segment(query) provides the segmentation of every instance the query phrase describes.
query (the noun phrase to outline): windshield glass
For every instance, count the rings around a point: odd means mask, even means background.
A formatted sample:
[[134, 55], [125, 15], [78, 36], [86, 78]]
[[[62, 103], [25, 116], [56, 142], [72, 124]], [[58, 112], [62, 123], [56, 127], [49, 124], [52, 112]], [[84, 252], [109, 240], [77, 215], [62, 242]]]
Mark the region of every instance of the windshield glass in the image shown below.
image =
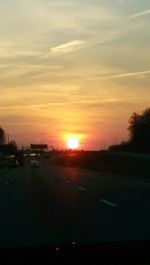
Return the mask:
[[0, 131], [0, 248], [7, 248], [16, 246], [49, 246], [57, 244], [71, 244], [125, 241], [150, 239], [150, 218], [149, 211], [150, 189], [150, 87], [150, 55], [149, 51], [150, 39], [149, 21], [150, 17], [150, 1], [146, 0], [104, 0], [19, 0], [7, 1], [0, 0]]

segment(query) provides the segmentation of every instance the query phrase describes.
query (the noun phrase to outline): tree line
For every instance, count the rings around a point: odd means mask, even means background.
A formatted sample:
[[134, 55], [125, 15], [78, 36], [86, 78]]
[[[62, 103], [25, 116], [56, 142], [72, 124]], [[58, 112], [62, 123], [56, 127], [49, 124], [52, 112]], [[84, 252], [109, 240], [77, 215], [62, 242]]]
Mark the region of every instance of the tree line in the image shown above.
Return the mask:
[[13, 140], [12, 140], [8, 143], [6, 143], [6, 134], [3, 128], [1, 126], [0, 128], [0, 152], [2, 152], [4, 154], [12, 154], [16, 153], [18, 149], [17, 146], [16, 142]]

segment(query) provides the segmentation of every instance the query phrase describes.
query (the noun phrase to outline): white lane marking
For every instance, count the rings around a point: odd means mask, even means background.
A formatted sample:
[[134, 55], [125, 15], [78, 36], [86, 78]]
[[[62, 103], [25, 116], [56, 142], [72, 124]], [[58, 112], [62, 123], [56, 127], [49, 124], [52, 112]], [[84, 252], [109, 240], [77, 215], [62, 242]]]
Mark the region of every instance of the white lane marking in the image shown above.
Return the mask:
[[79, 186], [77, 188], [82, 191], [85, 191], [87, 189], [83, 188], [85, 187]]
[[119, 207], [117, 205], [109, 201], [104, 199], [101, 199], [99, 200], [109, 206], [114, 207]]

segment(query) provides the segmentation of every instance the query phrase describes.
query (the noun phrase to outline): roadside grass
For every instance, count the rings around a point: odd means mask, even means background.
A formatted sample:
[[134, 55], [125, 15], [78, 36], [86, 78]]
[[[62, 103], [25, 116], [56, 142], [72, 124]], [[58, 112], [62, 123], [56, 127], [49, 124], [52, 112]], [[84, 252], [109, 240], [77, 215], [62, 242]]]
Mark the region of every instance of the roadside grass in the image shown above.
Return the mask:
[[113, 153], [107, 151], [91, 152], [86, 151], [82, 152], [78, 152], [73, 156], [69, 156], [67, 153], [55, 159], [55, 163], [58, 165], [63, 166], [76, 167], [85, 169], [89, 169], [108, 173], [134, 177], [145, 178], [150, 179], [150, 161], [146, 160], [136, 157], [129, 156], [125, 154]]

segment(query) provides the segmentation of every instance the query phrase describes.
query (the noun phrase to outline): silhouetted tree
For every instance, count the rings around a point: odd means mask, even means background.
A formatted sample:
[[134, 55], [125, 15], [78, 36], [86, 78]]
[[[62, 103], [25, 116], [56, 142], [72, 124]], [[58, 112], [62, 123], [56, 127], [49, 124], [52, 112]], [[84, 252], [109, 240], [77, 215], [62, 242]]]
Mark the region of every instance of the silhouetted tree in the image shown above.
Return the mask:
[[144, 111], [143, 112], [141, 115], [137, 113], [133, 113], [130, 118], [129, 121], [129, 129], [128, 127], [129, 133], [129, 141], [120, 143], [119, 145], [114, 145], [109, 147], [109, 150], [112, 151], [119, 151], [127, 152], [131, 151], [136, 152], [150, 152], [150, 108], [149, 108]]
[[131, 148], [131, 146], [130, 142], [123, 142], [117, 145], [113, 145], [109, 147], [109, 151], [113, 151], [112, 152], [114, 151], [123, 152], [129, 152]]
[[5, 132], [0, 126], [0, 145], [4, 145], [5, 143], [6, 138], [5, 133]]
[[133, 113], [129, 121], [130, 125], [128, 129], [129, 129], [130, 138], [130, 142], [135, 146], [140, 148], [149, 149], [150, 147], [150, 108], [148, 108], [140, 115], [136, 113]]

